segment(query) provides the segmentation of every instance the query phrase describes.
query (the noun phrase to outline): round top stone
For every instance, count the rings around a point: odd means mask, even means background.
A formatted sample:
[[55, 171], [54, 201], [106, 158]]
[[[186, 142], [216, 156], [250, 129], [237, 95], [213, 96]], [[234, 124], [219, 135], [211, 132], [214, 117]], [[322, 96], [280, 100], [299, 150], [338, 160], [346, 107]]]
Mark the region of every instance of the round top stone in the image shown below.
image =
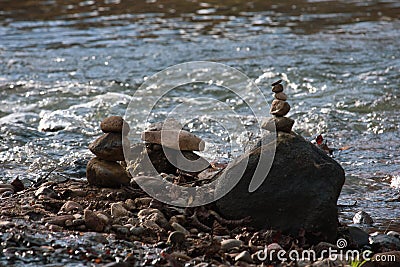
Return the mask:
[[281, 79], [271, 84], [271, 86], [274, 86], [279, 84], [283, 81]]
[[128, 134], [129, 130], [130, 130], [129, 125], [125, 122], [121, 116], [111, 116], [106, 118], [101, 122], [100, 126], [101, 130], [106, 133], [112, 132], [117, 133], [122, 133], [124, 124], [125, 124], [124, 133], [123, 132], [124, 135]]

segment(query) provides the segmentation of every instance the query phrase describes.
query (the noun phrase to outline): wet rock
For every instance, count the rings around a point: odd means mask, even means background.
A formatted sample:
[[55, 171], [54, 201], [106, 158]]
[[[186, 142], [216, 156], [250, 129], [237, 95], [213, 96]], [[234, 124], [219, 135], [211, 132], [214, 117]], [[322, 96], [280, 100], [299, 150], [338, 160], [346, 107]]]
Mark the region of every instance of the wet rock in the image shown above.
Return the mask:
[[91, 230], [98, 232], [102, 232], [106, 225], [106, 224], [102, 219], [98, 217], [96, 213], [90, 210], [85, 210], [84, 213], [84, 219], [86, 227]]
[[244, 251], [240, 253], [235, 257], [235, 261], [241, 261], [249, 263], [253, 263], [253, 261], [249, 252], [248, 251]]
[[277, 93], [279, 93], [283, 91], [283, 85], [281, 84], [276, 84], [278, 85], [274, 85], [272, 89], [272, 92]]
[[174, 245], [182, 245], [185, 241], [185, 234], [179, 231], [175, 231], [171, 233], [170, 234], [168, 238], [167, 243], [170, 243]]
[[74, 216], [72, 215], [58, 215], [60, 216], [55, 216], [46, 218], [42, 220], [42, 222], [54, 225], [63, 226], [64, 226], [66, 221], [69, 220], [71, 221], [74, 220]]
[[234, 248], [238, 248], [244, 243], [240, 240], [236, 239], [226, 239], [228, 240], [223, 240], [221, 243], [221, 249], [224, 251], [228, 251]]
[[275, 98], [279, 100], [286, 101], [287, 99], [287, 95], [285, 93], [281, 92], [277, 93], [274, 95], [274, 99]]
[[129, 124], [124, 121], [124, 120], [121, 116], [111, 116], [106, 118], [101, 122], [100, 126], [101, 130], [105, 133], [111, 133], [109, 132], [118, 133], [124, 133], [124, 135], [127, 135], [130, 130]]
[[[338, 163], [315, 146], [298, 135], [278, 132], [276, 142], [276, 150], [274, 154], [274, 144], [270, 142], [271, 137], [267, 135], [263, 137], [265, 141], [262, 147], [260, 142], [251, 150], [228, 166], [218, 180], [217, 190], [228, 191], [226, 187], [227, 180], [234, 179], [243, 173], [240, 180], [233, 189], [215, 203], [223, 217], [233, 219], [241, 219], [248, 216], [252, 218], [251, 226], [258, 228], [276, 229], [296, 235], [300, 229], [304, 229], [308, 232], [313, 233], [322, 232], [319, 236], [315, 236], [316, 241], [335, 241], [337, 233], [337, 223], [338, 219], [336, 203], [345, 179], [344, 171]], [[275, 158], [269, 172], [262, 172], [261, 178], [265, 177], [259, 187], [253, 192], [249, 193], [249, 186], [261, 157], [265, 158]]]
[[[122, 142], [122, 135], [119, 133], [106, 133], [98, 138], [92, 143], [88, 147], [91, 152], [101, 159], [111, 161], [124, 161], [123, 147]], [[126, 142], [130, 142], [127, 139]]]
[[125, 208], [121, 203], [112, 203], [111, 206], [111, 215], [116, 218], [125, 216], [129, 216], [130, 214], [131, 213], [127, 210]]
[[369, 234], [357, 227], [349, 226], [348, 229], [348, 231], [351, 243], [352, 243], [358, 247], [362, 247], [369, 244]]
[[202, 151], [205, 147], [205, 143], [202, 139], [191, 133], [184, 130], [176, 131], [178, 130], [164, 130], [160, 131], [146, 131], [142, 133], [141, 138], [142, 140], [150, 143], [157, 144], [170, 148], [177, 150], [198, 151]]
[[93, 158], [88, 162], [87, 169], [87, 174], [86, 172], [88, 182], [92, 185], [103, 187], [119, 188], [123, 185], [127, 185], [130, 183], [130, 179], [125, 170], [121, 165], [115, 162], [106, 161], [98, 158]]
[[272, 132], [279, 131], [290, 133], [294, 124], [294, 120], [286, 117], [270, 117], [264, 119], [261, 124], [261, 128]]
[[383, 234], [380, 234], [376, 232], [376, 233], [371, 234], [369, 238], [369, 242], [373, 247], [374, 248], [378, 250], [382, 248], [388, 249], [391, 250], [400, 250], [400, 240], [396, 237]]
[[371, 225], [373, 224], [373, 220], [371, 216], [367, 213], [363, 211], [360, 211], [356, 213], [353, 218], [353, 223], [356, 224], [366, 224]]
[[44, 196], [50, 198], [57, 198], [58, 196], [56, 192], [52, 189], [48, 187], [44, 186], [41, 187], [35, 191], [35, 196], [39, 197], [40, 196]]
[[73, 212], [74, 213], [78, 211], [82, 211], [83, 209], [83, 208], [79, 203], [72, 201], [67, 201], [67, 202], [63, 204], [64, 205], [60, 208], [60, 212], [63, 213], [69, 213]]
[[273, 100], [270, 111], [271, 114], [277, 116], [285, 116], [290, 110], [290, 106], [287, 102], [280, 100], [274, 99], [276, 100]]

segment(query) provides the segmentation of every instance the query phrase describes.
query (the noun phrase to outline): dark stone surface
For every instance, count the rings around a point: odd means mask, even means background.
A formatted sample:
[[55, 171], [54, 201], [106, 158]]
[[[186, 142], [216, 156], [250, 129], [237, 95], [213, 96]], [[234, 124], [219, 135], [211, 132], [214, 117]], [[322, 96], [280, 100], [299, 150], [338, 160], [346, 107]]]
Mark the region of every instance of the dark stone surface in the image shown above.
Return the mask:
[[98, 186], [103, 187], [117, 188], [123, 185], [127, 185], [130, 183], [130, 179], [126, 171], [121, 165], [116, 162], [112, 162], [100, 159], [101, 158], [93, 158], [88, 162], [87, 167], [87, 172], [86, 174], [89, 184]]
[[274, 132], [275, 131], [281, 131], [285, 132], [290, 133], [294, 124], [294, 120], [286, 117], [268, 117], [262, 121], [261, 127], [266, 130]]
[[127, 135], [130, 130], [130, 128], [127, 122], [125, 122], [121, 116], [111, 116], [106, 118], [101, 122], [100, 127], [103, 132], [108, 133], [110, 132], [121, 133], [123, 132], [124, 135]]
[[[112, 161], [124, 161], [123, 147], [122, 142], [122, 133], [106, 133], [98, 138], [92, 143], [89, 146], [89, 150], [93, 153], [98, 157], [105, 160]], [[129, 142], [128, 140], [125, 141]]]
[[273, 149], [273, 143], [260, 146], [260, 142], [250, 151], [230, 165], [219, 179], [218, 190], [223, 190], [227, 179], [233, 179], [243, 166], [246, 158], [249, 160], [245, 171], [237, 185], [227, 194], [215, 203], [223, 216], [234, 219], [251, 216], [252, 220], [251, 225], [258, 228], [277, 229], [289, 234], [298, 235], [300, 230], [305, 229], [311, 236], [317, 236], [315, 241], [334, 241], [337, 235], [338, 219], [336, 203], [345, 179], [344, 171], [338, 163], [315, 146], [298, 135], [278, 132], [275, 155], [270, 172], [265, 174], [266, 178], [258, 189], [251, 193], [248, 189], [261, 155], [271, 156]]
[[[195, 173], [199, 173], [211, 165], [206, 160], [195, 153], [191, 151], [178, 151], [173, 149], [167, 148], [163, 149], [171, 156], [169, 161], [166, 156], [161, 145], [157, 144], [136, 144], [131, 149], [131, 153], [130, 159], [135, 159], [135, 168], [133, 171], [135, 175], [155, 175], [158, 173], [177, 174], [177, 166], [185, 166], [185, 164], [182, 164], [179, 159], [179, 154], [182, 153], [185, 158], [189, 161], [201, 160], [200, 166], [204, 166], [204, 168]], [[157, 173], [152, 172], [154, 169]], [[148, 157], [145, 157], [147, 153]]]

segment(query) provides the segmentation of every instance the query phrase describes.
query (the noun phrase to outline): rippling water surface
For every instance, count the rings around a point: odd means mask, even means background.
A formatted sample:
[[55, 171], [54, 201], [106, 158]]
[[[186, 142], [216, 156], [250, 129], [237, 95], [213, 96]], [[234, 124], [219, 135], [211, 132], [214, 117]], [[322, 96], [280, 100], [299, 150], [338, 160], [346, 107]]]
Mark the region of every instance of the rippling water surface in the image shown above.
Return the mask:
[[[351, 203], [357, 200], [357, 207], [343, 209], [341, 220], [348, 223], [356, 210], [362, 209], [372, 214], [379, 229], [397, 228], [400, 212], [398, 202], [384, 202], [397, 194], [400, 177], [400, 87], [400, 4], [396, 1], [287, 1], [280, 3], [273, 1], [169, 1], [163, 0], [131, 1], [110, 0], [100, 1], [20, 1], [2, 0], [0, 5], [0, 179], [5, 182], [18, 176], [26, 182], [45, 176], [57, 166], [52, 176], [70, 175], [84, 178], [86, 162], [91, 156], [87, 149], [88, 144], [101, 134], [98, 121], [109, 115], [123, 115], [133, 94], [146, 78], [172, 65], [189, 61], [207, 60], [223, 63], [238, 69], [255, 81], [269, 102], [273, 101], [269, 84], [279, 78], [283, 79], [292, 109], [288, 116], [296, 120], [295, 130], [311, 140], [321, 132], [333, 147], [352, 146], [351, 149], [337, 153], [335, 157], [345, 169], [347, 178], [339, 203]], [[237, 106], [243, 105], [239, 99], [222, 90], [199, 85], [180, 88], [163, 100], [158, 110], [161, 114], [177, 103], [187, 103], [190, 97], [208, 96]], [[229, 157], [225, 150], [227, 139], [223, 130], [211, 124], [211, 131], [204, 138], [214, 138], [216, 150], [206, 152], [205, 156], [211, 160]], [[196, 101], [191, 105], [200, 115], [216, 112], [208, 101]], [[246, 145], [247, 138], [239, 133], [235, 137], [242, 147]], [[136, 113], [143, 112], [139, 104]]]

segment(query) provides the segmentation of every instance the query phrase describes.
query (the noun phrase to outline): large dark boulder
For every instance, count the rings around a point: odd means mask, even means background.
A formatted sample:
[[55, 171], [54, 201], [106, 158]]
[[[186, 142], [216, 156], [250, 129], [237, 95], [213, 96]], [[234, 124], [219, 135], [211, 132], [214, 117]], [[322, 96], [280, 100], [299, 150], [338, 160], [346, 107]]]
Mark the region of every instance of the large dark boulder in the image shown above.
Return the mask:
[[318, 241], [324, 240], [329, 241], [334, 241], [336, 237], [338, 224], [337, 201], [345, 180], [344, 171], [340, 165], [323, 151], [300, 136], [293, 133], [278, 132], [276, 143], [276, 150], [271, 169], [263, 174], [265, 178], [259, 188], [253, 192], [249, 192], [249, 185], [260, 159], [260, 155], [270, 158], [274, 151], [274, 142], [264, 143], [259, 142], [253, 149], [228, 166], [219, 180], [218, 190], [225, 190], [224, 187], [227, 182], [238, 177], [245, 166], [245, 171], [237, 185], [228, 193], [215, 203], [223, 216], [233, 219], [243, 218], [248, 216], [252, 218], [252, 226], [257, 228], [276, 229], [297, 236], [303, 228], [309, 236], [313, 236]]

